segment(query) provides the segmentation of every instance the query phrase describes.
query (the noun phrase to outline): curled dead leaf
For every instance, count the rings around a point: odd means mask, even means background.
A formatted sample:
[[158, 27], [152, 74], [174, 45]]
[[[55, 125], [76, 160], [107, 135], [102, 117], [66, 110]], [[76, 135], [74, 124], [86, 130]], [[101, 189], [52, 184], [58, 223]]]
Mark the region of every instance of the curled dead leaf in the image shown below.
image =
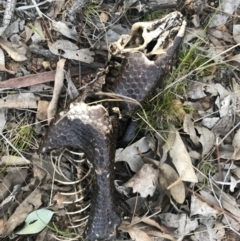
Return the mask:
[[181, 179], [179, 179], [179, 176], [175, 170], [169, 165], [165, 163], [164, 163], [160, 165], [159, 168], [160, 171], [158, 181], [159, 179], [159, 184], [161, 188], [172, 196], [176, 202], [181, 204], [184, 202], [185, 198], [185, 188], [183, 183]]
[[[198, 180], [192, 165], [191, 159], [183, 142], [178, 131], [173, 127], [172, 128], [172, 132], [169, 134], [167, 143], [165, 145], [170, 149], [169, 152], [170, 155], [173, 163], [180, 176], [183, 181], [194, 182], [194, 183], [198, 182]], [[171, 142], [170, 147], [169, 146], [169, 142], [170, 144]]]
[[105, 12], [102, 12], [100, 15], [100, 20], [105, 23], [106, 22], [108, 21], [109, 17]]
[[22, 44], [16, 45], [18, 44], [12, 44], [12, 43], [2, 39], [0, 39], [0, 46], [9, 54], [12, 59], [19, 62], [27, 60], [26, 53], [27, 53], [27, 49], [26, 45]]
[[153, 168], [154, 167], [150, 164], [144, 164], [143, 166], [138, 173], [137, 173], [126, 183], [125, 184], [126, 187], [132, 187], [134, 193], [137, 192], [139, 193], [141, 197], [147, 197], [148, 195], [152, 196], [156, 189], [157, 185], [157, 180], [159, 171]]
[[123, 222], [119, 228], [121, 230], [125, 232], [128, 232], [132, 240], [139, 241], [152, 241], [152, 237], [151, 239], [142, 229], [141, 231], [141, 228], [136, 225], [132, 225], [128, 222], [124, 221], [126, 222]]

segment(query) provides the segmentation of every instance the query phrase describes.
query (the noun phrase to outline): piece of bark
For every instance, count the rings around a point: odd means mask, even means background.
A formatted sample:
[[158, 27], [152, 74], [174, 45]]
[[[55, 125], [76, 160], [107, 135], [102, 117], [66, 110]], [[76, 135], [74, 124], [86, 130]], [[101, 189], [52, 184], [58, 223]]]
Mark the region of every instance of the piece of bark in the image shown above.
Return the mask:
[[42, 203], [41, 198], [42, 200], [42, 193], [39, 189], [35, 189], [30, 195], [25, 198], [21, 204], [17, 207], [15, 211], [10, 218], [9, 218], [7, 223], [6, 224], [2, 233], [2, 237], [6, 237], [7, 236], [19, 225], [24, 222], [24, 221], [28, 215], [30, 213], [35, 210], [36, 210], [40, 207]]

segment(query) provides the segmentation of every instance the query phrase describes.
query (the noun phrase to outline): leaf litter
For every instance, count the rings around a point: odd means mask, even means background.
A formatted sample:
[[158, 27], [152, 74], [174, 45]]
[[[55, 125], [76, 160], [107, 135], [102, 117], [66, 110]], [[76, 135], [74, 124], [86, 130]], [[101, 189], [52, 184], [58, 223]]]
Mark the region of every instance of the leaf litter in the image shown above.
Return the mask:
[[[119, 240], [128, 239], [127, 233], [132, 240], [187, 240], [227, 240], [227, 234], [238, 239], [240, 235], [239, 224], [240, 219], [239, 202], [240, 159], [239, 138], [239, 113], [240, 87], [238, 63], [239, 25], [238, 21], [239, 1], [223, 0], [220, 5], [192, 0], [185, 5], [185, 10], [194, 20], [189, 25], [182, 48], [196, 53], [195, 59], [185, 68], [189, 70], [185, 75], [186, 88], [180, 99], [177, 95], [174, 103], [180, 103], [182, 109], [180, 123], [172, 122], [167, 129], [156, 130], [123, 148], [116, 150], [116, 173], [121, 194], [130, 207], [132, 217], [123, 221], [119, 228], [122, 232]], [[89, 188], [92, 184], [91, 165], [82, 154], [68, 150], [56, 151], [50, 155], [38, 156], [36, 152], [39, 146], [41, 137], [45, 132], [46, 119], [54, 117], [59, 110], [64, 110], [73, 97], [69, 93], [82, 89], [94, 79], [94, 71], [106, 65], [107, 46], [123, 34], [127, 34], [130, 28], [131, 18], [124, 22], [122, 16], [131, 16], [131, 11], [127, 12], [128, 8], [135, 9], [136, 13], [149, 12], [151, 8], [146, 5], [138, 5], [138, 1], [126, 1], [116, 8], [109, 3], [103, 5], [88, 1], [74, 1], [66, 4], [62, 1], [47, 1], [40, 3], [23, 5], [16, 1], [16, 7], [10, 22], [2, 21], [0, 45], [0, 106], [1, 162], [0, 235], [4, 238], [14, 234], [15, 228], [24, 223], [28, 215], [34, 211], [49, 207], [56, 214], [50, 218], [54, 220], [54, 225], [50, 222], [51, 229], [45, 229], [43, 240], [50, 236], [63, 239], [63, 231], [67, 231], [70, 239], [78, 239], [83, 233], [89, 211]], [[204, 62], [199, 62], [192, 73], [191, 68], [199, 58], [204, 58]], [[178, 72], [175, 84], [183, 73]], [[64, 81], [67, 77], [72, 86]], [[35, 234], [36, 240], [41, 234]], [[54, 104], [49, 105], [51, 98]], [[49, 82], [54, 80], [54, 86]], [[5, 5], [0, 3], [5, 10]]]

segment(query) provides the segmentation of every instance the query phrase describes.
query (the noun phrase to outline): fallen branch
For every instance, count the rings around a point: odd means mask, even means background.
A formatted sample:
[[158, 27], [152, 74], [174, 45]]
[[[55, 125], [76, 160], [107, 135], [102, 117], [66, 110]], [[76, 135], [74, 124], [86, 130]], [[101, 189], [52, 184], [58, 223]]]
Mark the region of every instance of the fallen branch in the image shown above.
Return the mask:
[[[35, 74], [31, 74], [29, 75], [16, 78], [12, 78], [2, 82], [0, 82], [0, 88], [21, 88], [30, 86], [44, 83], [54, 81], [56, 70], [52, 71], [51, 71]], [[92, 72], [93, 70], [90, 68], [85, 67], [81, 67], [81, 75], [87, 74]], [[79, 74], [79, 69], [78, 67], [74, 67], [72, 68], [71, 69], [71, 76], [78, 76]]]

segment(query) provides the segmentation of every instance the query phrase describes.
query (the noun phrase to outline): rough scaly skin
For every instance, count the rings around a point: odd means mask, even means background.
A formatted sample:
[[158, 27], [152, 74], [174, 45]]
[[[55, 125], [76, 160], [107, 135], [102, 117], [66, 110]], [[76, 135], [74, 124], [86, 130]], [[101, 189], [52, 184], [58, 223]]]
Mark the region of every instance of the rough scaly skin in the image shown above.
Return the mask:
[[[121, 221], [120, 215], [117, 210], [117, 203], [114, 194], [114, 164], [117, 133], [114, 119], [102, 105], [89, 106], [83, 102], [72, 104], [66, 116], [51, 127], [47, 137], [43, 142], [42, 147], [42, 151], [47, 151], [62, 147], [67, 147], [79, 149], [85, 152], [87, 158], [93, 163], [96, 176], [89, 219], [86, 230], [86, 237], [90, 240], [112, 240], [115, 236], [115, 230]], [[153, 22], [149, 25], [144, 23], [146, 40], [149, 41], [148, 30], [158, 40], [156, 49], [153, 49], [154, 60], [149, 60], [142, 51], [147, 47], [146, 43], [136, 49], [129, 47], [129, 42], [133, 41], [134, 36], [116, 51], [116, 53], [125, 56], [122, 65], [121, 73], [112, 88], [113, 93], [133, 99], [141, 104], [151, 92], [155, 89], [159, 82], [161, 77], [181, 42], [184, 32], [186, 23], [182, 19], [182, 14], [175, 12], [168, 15], [163, 19]], [[122, 115], [127, 116], [133, 114], [139, 106], [138, 104], [126, 101], [119, 103]], [[139, 22], [132, 34], [136, 33], [138, 38], [138, 31], [137, 27], [141, 25]], [[120, 45], [125, 41], [121, 41], [115, 45]]]

